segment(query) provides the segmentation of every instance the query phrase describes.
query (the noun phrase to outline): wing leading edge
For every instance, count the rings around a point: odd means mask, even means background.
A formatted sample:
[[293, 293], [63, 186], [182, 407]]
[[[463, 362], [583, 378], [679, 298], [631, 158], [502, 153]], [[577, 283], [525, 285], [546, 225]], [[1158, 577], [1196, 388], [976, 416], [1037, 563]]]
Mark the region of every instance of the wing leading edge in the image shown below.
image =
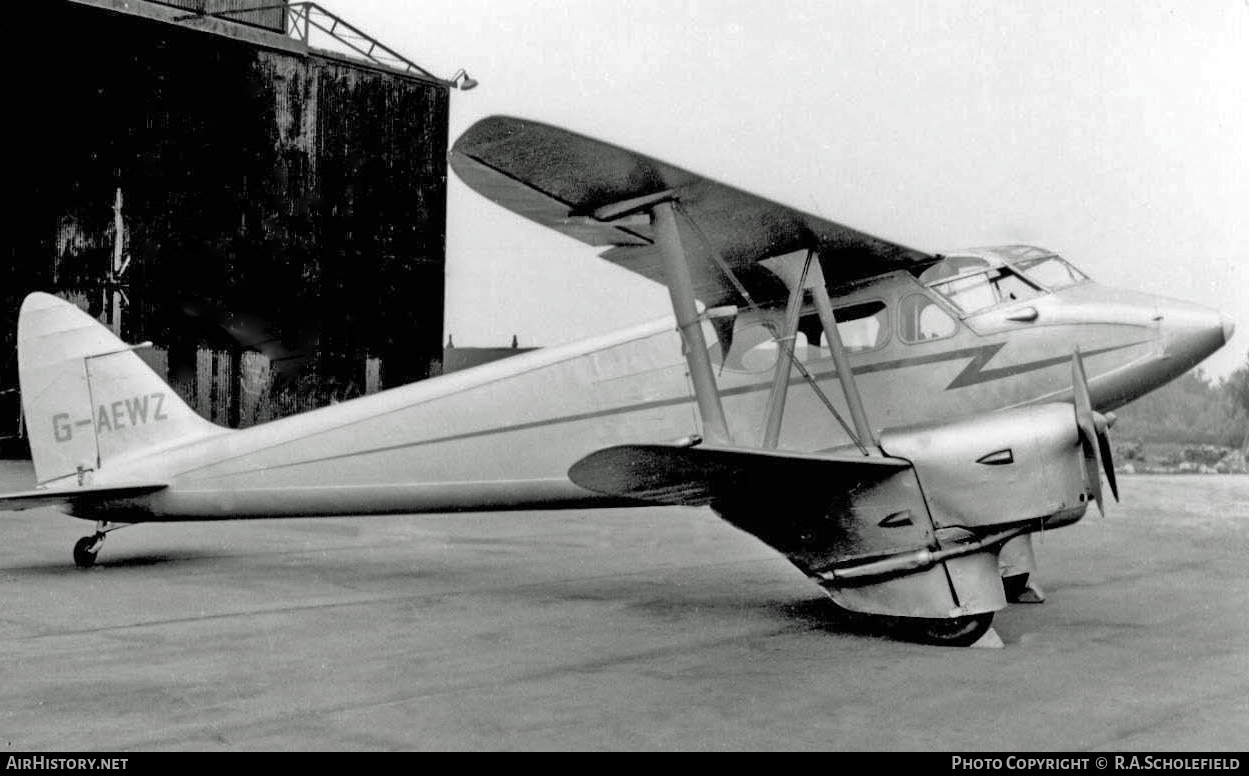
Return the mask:
[[[648, 203], [669, 198], [676, 201], [682, 216], [681, 229], [697, 297], [709, 306], [784, 301], [786, 288], [758, 261], [808, 248], [817, 251], [827, 281], [834, 286], [869, 277], [933, 258], [929, 255], [768, 200], [649, 157], [546, 124], [497, 115], [477, 122], [455, 142], [449, 164], [467, 185], [490, 200], [522, 216], [592, 246], [608, 248], [600, 256], [657, 282], [664, 282], [659, 255], [645, 210]], [[743, 289], [752, 299], [742, 300]]]
[[711, 446], [685, 447], [666, 445], [624, 445], [601, 449], [577, 461], [569, 470], [569, 478], [581, 487], [604, 494], [671, 505], [703, 506], [719, 502], [749, 502], [774, 494], [778, 501], [827, 500], [836, 492], [851, 490], [864, 483], [880, 481], [912, 466], [906, 460], [877, 456], [813, 454]]

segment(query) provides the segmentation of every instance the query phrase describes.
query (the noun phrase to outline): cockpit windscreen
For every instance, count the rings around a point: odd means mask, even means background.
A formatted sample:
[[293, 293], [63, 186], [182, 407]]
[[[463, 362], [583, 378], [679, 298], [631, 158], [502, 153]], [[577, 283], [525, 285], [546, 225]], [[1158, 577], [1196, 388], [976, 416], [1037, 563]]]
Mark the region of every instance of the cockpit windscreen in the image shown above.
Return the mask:
[[1058, 256], [1053, 255], [1044, 257], [1021, 260], [1013, 266], [1030, 279], [1051, 290], [1063, 288], [1087, 281], [1088, 277]]

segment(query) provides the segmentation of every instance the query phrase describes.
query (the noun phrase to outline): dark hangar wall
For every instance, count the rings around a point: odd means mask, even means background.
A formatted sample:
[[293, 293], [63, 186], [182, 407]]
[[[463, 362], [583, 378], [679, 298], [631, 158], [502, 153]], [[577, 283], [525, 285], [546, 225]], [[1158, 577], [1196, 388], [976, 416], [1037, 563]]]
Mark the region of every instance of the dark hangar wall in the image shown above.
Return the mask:
[[201, 13], [220, 14], [232, 21], [263, 27], [280, 32], [284, 31], [287, 18], [287, 7], [279, 0], [149, 0], [153, 2]]
[[[10, 95], [11, 152], [19, 156], [7, 183], [11, 194], [6, 282], [0, 287], [5, 388], [16, 386], [15, 335], [18, 305], [29, 290], [54, 290], [109, 322], [120, 287], [120, 335], [128, 341], [154, 340], [156, 347], [145, 355], [197, 409], [218, 422], [243, 425], [429, 376], [440, 368], [443, 311], [448, 87], [327, 56], [287, 51], [160, 21], [70, 2], [39, 2], [26, 29], [47, 31], [47, 37], [22, 43], [29, 67]], [[130, 265], [115, 287], [108, 283], [114, 245], [114, 205], [119, 188]], [[0, 405], [0, 433], [6, 432], [10, 410]], [[251, 37], [288, 38], [251, 27]]]

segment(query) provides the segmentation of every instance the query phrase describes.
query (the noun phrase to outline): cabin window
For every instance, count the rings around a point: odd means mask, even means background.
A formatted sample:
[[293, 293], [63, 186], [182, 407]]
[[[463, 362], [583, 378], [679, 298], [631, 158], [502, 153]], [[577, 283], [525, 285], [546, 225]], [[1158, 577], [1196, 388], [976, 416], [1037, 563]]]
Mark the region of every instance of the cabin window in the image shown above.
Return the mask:
[[946, 338], [956, 334], [958, 323], [942, 307], [930, 298], [921, 294], [915, 294], [905, 298], [899, 307], [899, 332], [902, 340], [909, 343], [915, 343]]
[[[754, 324], [740, 329], [735, 333], [732, 347], [728, 359], [721, 361], [713, 355], [713, 363], [721, 364], [728, 370], [755, 373], [772, 370], [784, 351], [771, 330], [761, 324]], [[822, 351], [810, 342], [818, 342], [820, 329], [817, 319], [813, 316], [803, 318], [792, 344], [793, 356], [801, 363], [830, 357], [826, 349]], [[811, 322], [815, 327], [815, 340], [807, 340]]]
[[1025, 300], [1040, 296], [1043, 292], [1036, 286], [1008, 268], [999, 268], [983, 273], [935, 284], [931, 287], [956, 306], [960, 311], [970, 314], [999, 304]]
[[780, 352], [771, 330], [759, 323], [753, 323], [746, 326], [738, 327], [734, 334], [732, 346], [727, 358], [723, 362], [723, 366], [728, 369], [741, 372], [759, 372], [772, 369]]
[[889, 331], [887, 309], [883, 301], [870, 301], [859, 304], [835, 309], [834, 314], [839, 334], [846, 351], [852, 353], [873, 350], [883, 346], [888, 338]]
[[[891, 332], [887, 306], [883, 301], [872, 300], [835, 309], [834, 314], [845, 350], [850, 354], [875, 350], [885, 345]], [[728, 369], [741, 372], [760, 372], [773, 369], [783, 350], [776, 342], [772, 331], [760, 323], [751, 323], [736, 330], [730, 352], [725, 360], [713, 359]], [[813, 311], [800, 317], [799, 326], [792, 344], [795, 358], [800, 362], [828, 359], [831, 355], [818, 315]]]
[[[871, 351], [882, 347], [889, 338], [890, 326], [887, 306], [882, 300], [873, 300], [834, 309], [840, 337], [847, 354]], [[805, 335], [811, 358], [827, 358], [832, 355], [818, 317], [815, 313], [809, 313], [800, 320], [800, 338]]]
[[1059, 289], [1078, 284], [1089, 280], [1086, 276], [1063, 259], [1057, 256], [1049, 256], [1040, 258], [1030, 259], [1017, 262], [1014, 267], [1028, 278], [1050, 289]]

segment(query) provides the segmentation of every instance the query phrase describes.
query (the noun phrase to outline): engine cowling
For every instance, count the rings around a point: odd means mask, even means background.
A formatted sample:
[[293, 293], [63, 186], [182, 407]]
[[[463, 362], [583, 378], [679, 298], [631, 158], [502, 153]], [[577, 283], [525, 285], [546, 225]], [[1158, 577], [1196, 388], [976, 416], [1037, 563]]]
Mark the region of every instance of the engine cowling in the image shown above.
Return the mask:
[[889, 455], [909, 460], [915, 468], [936, 529], [963, 527], [975, 531], [997, 526], [1039, 520], [1048, 528], [1074, 523], [1087, 511], [1090, 489], [1085, 479], [1084, 457], [1071, 404], [1054, 403], [1001, 411], [955, 421], [886, 429], [881, 436], [881, 448]]

